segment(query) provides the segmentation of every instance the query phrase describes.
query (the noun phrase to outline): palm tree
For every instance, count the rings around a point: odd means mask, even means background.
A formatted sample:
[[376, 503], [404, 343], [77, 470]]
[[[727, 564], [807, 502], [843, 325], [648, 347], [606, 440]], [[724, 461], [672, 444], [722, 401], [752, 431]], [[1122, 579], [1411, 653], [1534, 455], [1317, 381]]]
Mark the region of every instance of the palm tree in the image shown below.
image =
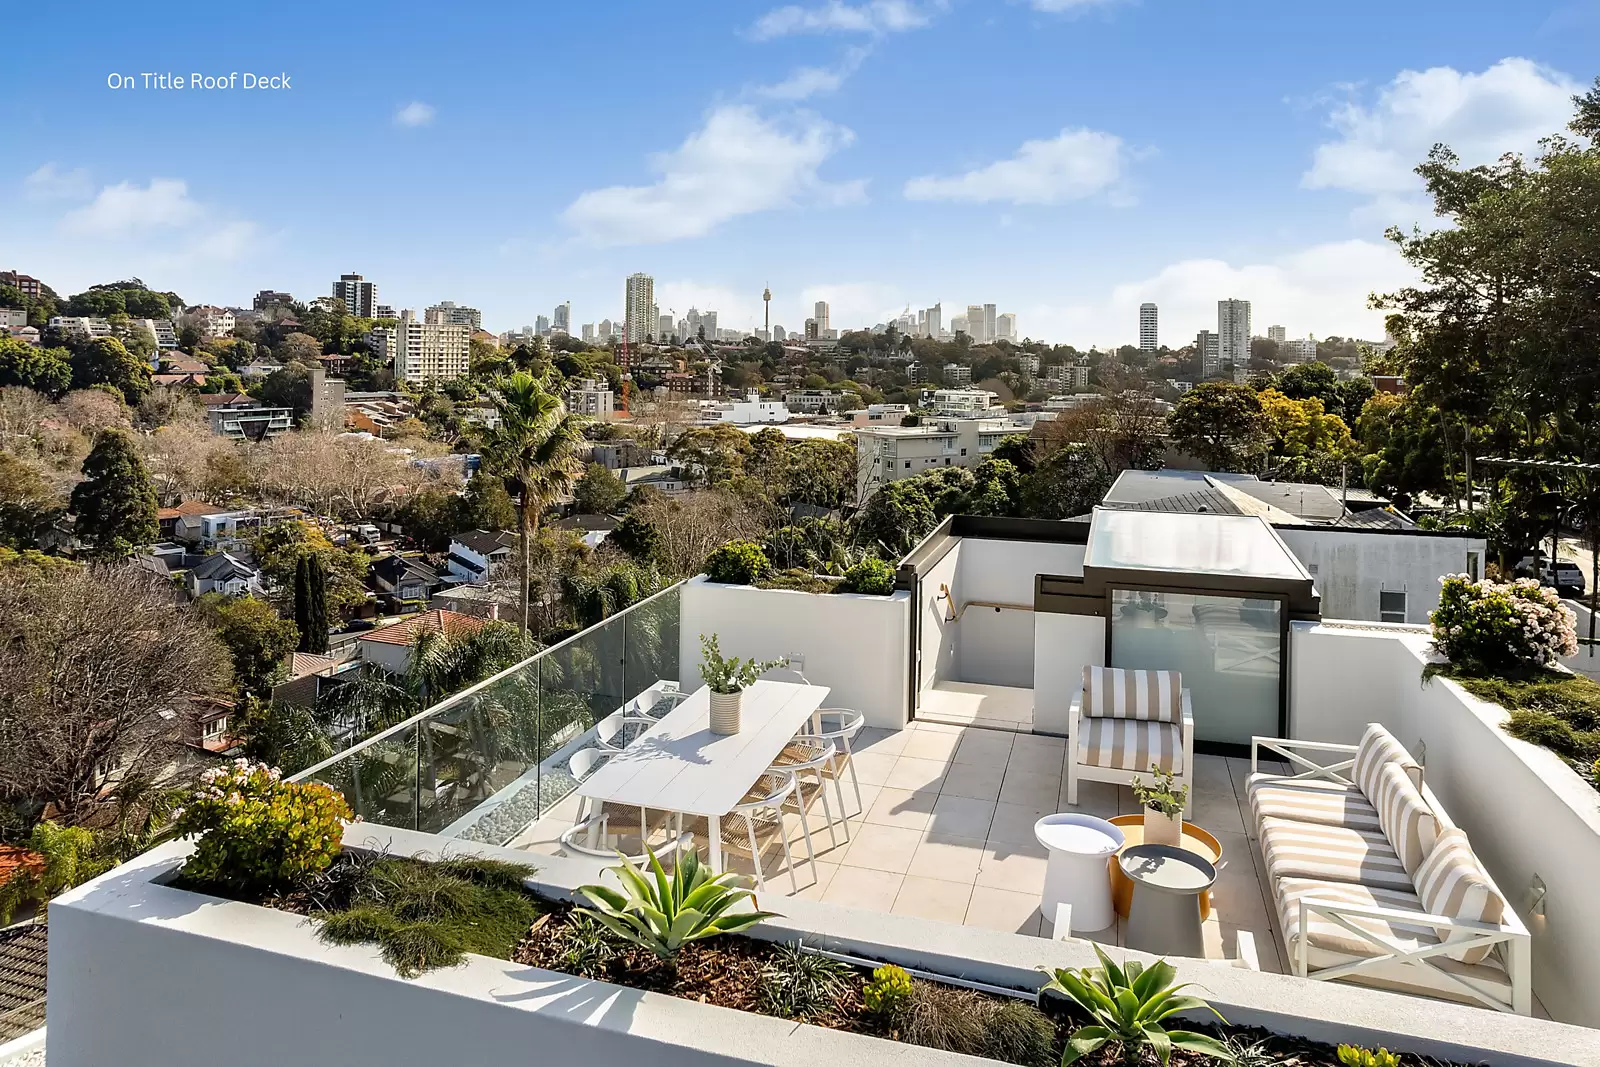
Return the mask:
[[530, 546], [542, 511], [572, 487], [582, 470], [575, 452], [582, 439], [582, 418], [567, 412], [560, 398], [550, 389], [548, 377], [519, 372], [499, 382], [493, 400], [497, 421], [479, 433], [479, 446], [485, 468], [502, 478], [517, 497], [521, 557], [520, 564], [521, 626], [527, 631], [530, 623]]

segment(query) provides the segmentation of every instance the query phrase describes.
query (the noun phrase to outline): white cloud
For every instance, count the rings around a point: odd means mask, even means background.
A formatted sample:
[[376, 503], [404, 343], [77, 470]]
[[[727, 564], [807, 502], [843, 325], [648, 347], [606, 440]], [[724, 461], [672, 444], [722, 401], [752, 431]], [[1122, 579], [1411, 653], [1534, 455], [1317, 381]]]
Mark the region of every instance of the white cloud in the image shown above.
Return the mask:
[[1413, 171], [1436, 142], [1449, 145], [1468, 167], [1491, 162], [1506, 152], [1533, 152], [1540, 138], [1560, 131], [1572, 114], [1571, 97], [1583, 88], [1569, 76], [1526, 59], [1513, 57], [1498, 62], [1481, 73], [1463, 73], [1449, 67], [1402, 71], [1368, 103], [1352, 98], [1330, 114], [1329, 123], [1339, 137], [1318, 146], [1301, 183], [1305, 188], [1345, 190], [1371, 198], [1358, 213], [1359, 221], [1413, 221], [1427, 210], [1420, 198], [1423, 183]]
[[393, 120], [396, 125], [411, 128], [432, 124], [438, 110], [431, 105], [418, 101], [413, 101], [399, 108], [394, 115]]
[[900, 289], [895, 285], [873, 282], [848, 282], [809, 286], [802, 289], [803, 312], [792, 326], [786, 321], [786, 327], [797, 330], [803, 327], [804, 319], [812, 316], [816, 300], [829, 303], [829, 317], [832, 328], [841, 330], [864, 328], [897, 316], [904, 310], [906, 302]]
[[68, 213], [62, 220], [63, 229], [71, 235], [100, 237], [124, 237], [145, 231], [186, 226], [200, 218], [204, 209], [189, 197], [186, 184], [183, 180], [157, 178], [144, 187], [128, 182], [102, 188], [91, 203]]
[[1055, 14], [1077, 14], [1096, 7], [1108, 6], [1120, 0], [1029, 0], [1030, 6], [1037, 11]]
[[93, 187], [88, 170], [82, 168], [66, 171], [60, 170], [54, 162], [48, 162], [28, 175], [24, 182], [24, 190], [29, 199], [46, 201], [53, 200], [80, 200], [89, 198], [93, 193]]
[[855, 72], [870, 53], [870, 48], [861, 47], [848, 50], [838, 66], [832, 68], [807, 66], [797, 68], [784, 81], [771, 85], [757, 87], [755, 91], [758, 95], [773, 99], [789, 101], [798, 101], [837, 91], [847, 78]]
[[954, 200], [976, 202], [1003, 201], [1018, 204], [1058, 204], [1089, 197], [1112, 188], [1123, 176], [1127, 158], [1126, 146], [1118, 136], [1088, 129], [1063, 129], [1055, 139], [1026, 141], [1014, 157], [951, 177], [922, 176], [906, 182], [903, 195], [912, 200]]
[[678, 149], [653, 156], [650, 164], [660, 177], [653, 185], [613, 186], [583, 193], [562, 213], [562, 220], [590, 243], [605, 246], [649, 244], [703, 236], [722, 223], [742, 215], [795, 206], [803, 202], [840, 204], [861, 201], [865, 195], [865, 181], [826, 183], [816, 173], [824, 160], [854, 140], [851, 131], [813, 115], [797, 114], [782, 122], [762, 117], [753, 107], [730, 105], [711, 112], [703, 126], [688, 137]]
[[1252, 330], [1264, 335], [1268, 324], [1284, 324], [1291, 336], [1353, 336], [1370, 339], [1382, 337], [1384, 313], [1367, 308], [1368, 293], [1389, 291], [1416, 279], [1413, 272], [1388, 243], [1350, 240], [1317, 245], [1263, 262], [1235, 265], [1218, 259], [1194, 259], [1174, 263], [1145, 279], [1114, 286], [1105, 299], [1068, 306], [1041, 305], [1026, 309], [1019, 316], [1024, 333], [1081, 344], [1131, 343], [1137, 335], [1138, 305], [1151, 300], [1159, 306], [1161, 343], [1175, 348], [1191, 342], [1198, 329], [1216, 329], [1216, 301], [1232, 296], [1252, 302]]
[[871, 0], [854, 6], [837, 0], [829, 0], [820, 6], [808, 7], [789, 5], [771, 10], [756, 21], [747, 34], [757, 41], [798, 34], [849, 33], [880, 35], [917, 29], [928, 24], [931, 18], [926, 10], [907, 0]]
[[264, 239], [259, 227], [256, 223], [246, 220], [233, 220], [196, 229], [184, 251], [186, 255], [202, 260], [230, 262], [242, 258], [247, 253], [255, 249]]

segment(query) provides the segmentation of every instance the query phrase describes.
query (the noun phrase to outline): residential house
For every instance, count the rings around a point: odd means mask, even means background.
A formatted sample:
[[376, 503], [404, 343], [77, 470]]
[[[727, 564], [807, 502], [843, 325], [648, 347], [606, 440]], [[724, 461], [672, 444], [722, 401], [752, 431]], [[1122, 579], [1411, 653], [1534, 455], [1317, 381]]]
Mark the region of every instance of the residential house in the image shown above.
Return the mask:
[[369, 584], [380, 599], [387, 601], [391, 610], [400, 611], [409, 606], [420, 606], [426, 602], [431, 592], [441, 584], [438, 572], [419, 555], [390, 554], [373, 561], [368, 572]]
[[492, 576], [496, 569], [512, 561], [512, 553], [517, 543], [517, 535], [509, 531], [472, 530], [455, 535], [451, 541], [445, 566], [447, 574], [457, 582], [469, 584], [480, 584]]
[[157, 514], [158, 524], [161, 540], [178, 542], [190, 546], [198, 545], [202, 539], [202, 516], [228, 514], [228, 509], [209, 504], [198, 500], [185, 500], [174, 506], [159, 508]]
[[183, 740], [189, 747], [213, 754], [226, 753], [238, 746], [242, 739], [230, 729], [231, 716], [235, 709], [234, 701], [225, 699], [206, 697], [194, 697], [189, 700], [194, 713], [185, 719]]
[[218, 552], [206, 558], [187, 572], [186, 586], [191, 595], [195, 597], [214, 592], [229, 596], [239, 596], [261, 592], [262, 586], [262, 574], [257, 568], [228, 552]]
[[357, 641], [361, 663], [378, 667], [391, 674], [402, 674], [408, 669], [413, 651], [418, 641], [424, 634], [443, 631], [448, 634], [470, 634], [482, 629], [489, 620], [441, 609], [432, 609], [393, 624], [361, 634]]
[[314, 709], [323, 695], [342, 681], [344, 675], [360, 667], [357, 642], [350, 642], [338, 648], [332, 648], [325, 654], [297, 652], [291, 654], [285, 679], [271, 689], [272, 702]]
[[209, 422], [212, 432], [236, 440], [260, 441], [279, 436], [292, 430], [294, 426], [294, 412], [292, 408], [264, 406], [252, 399], [247, 403], [221, 403], [208, 405]]

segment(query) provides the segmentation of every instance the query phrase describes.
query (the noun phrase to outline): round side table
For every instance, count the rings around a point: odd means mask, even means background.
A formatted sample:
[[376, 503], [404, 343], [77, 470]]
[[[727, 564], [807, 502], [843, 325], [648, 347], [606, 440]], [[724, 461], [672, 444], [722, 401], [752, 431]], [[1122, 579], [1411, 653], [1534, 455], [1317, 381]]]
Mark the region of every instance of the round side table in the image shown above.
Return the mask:
[[1214, 883], [1217, 871], [1210, 862], [1186, 849], [1164, 845], [1143, 844], [1123, 849], [1116, 862], [1135, 887], [1125, 933], [1126, 948], [1154, 954], [1201, 958], [1205, 955], [1199, 895]]
[[1124, 844], [1124, 832], [1104, 819], [1076, 813], [1059, 813], [1042, 817], [1035, 823], [1035, 837], [1048, 851], [1046, 879], [1041, 898], [1041, 910], [1047, 921], [1053, 921], [1058, 904], [1066, 903], [1072, 906], [1071, 930], [1089, 932], [1102, 930], [1113, 925], [1116, 915], [1112, 904], [1108, 866], [1110, 860]]
[[[1200, 856], [1215, 866], [1221, 862], [1223, 855], [1222, 846], [1212, 834], [1192, 823], [1184, 822], [1181, 847]], [[1133, 894], [1133, 883], [1123, 872], [1119, 864], [1114, 862], [1110, 866], [1111, 886], [1116, 915], [1127, 919]], [[1122, 830], [1127, 847], [1144, 844], [1144, 826], [1142, 813], [1111, 818], [1108, 822]], [[1209, 919], [1211, 910], [1211, 892], [1208, 887], [1200, 896], [1201, 920]]]

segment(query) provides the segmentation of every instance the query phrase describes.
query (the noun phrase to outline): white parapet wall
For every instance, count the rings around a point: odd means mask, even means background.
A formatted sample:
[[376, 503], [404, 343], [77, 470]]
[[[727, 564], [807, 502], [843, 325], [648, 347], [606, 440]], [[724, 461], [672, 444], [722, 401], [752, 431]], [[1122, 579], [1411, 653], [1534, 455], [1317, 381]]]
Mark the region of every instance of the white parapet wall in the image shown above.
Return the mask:
[[[325, 945], [310, 922], [297, 915], [181, 890], [164, 884], [182, 862], [187, 844], [167, 844], [64, 895], [50, 906], [49, 1067], [279, 1067], [289, 1064], [389, 1067], [429, 1064], [572, 1064], [584, 1067], [740, 1067], [916, 1067], [990, 1062], [601, 983], [482, 956], [408, 980], [398, 977], [372, 945]], [[1342, 1042], [1495, 1067], [1600, 1064], [1600, 1032], [1365, 989], [1178, 959], [1178, 981], [1196, 983], [1229, 1021], [1329, 1043]], [[1017, 990], [1037, 990], [1047, 969], [1093, 965], [1092, 947], [1082, 940], [1054, 941], [792, 898], [781, 901], [783, 915], [754, 927], [751, 934]], [[346, 847], [428, 858], [467, 853], [536, 865], [530, 888], [553, 899], [570, 899], [574, 888], [600, 878], [600, 862], [541, 856], [378, 826], [352, 825], [345, 832]]]
[[900, 590], [891, 595], [820, 594], [711, 583], [702, 575], [683, 584], [680, 604], [680, 683], [686, 691], [702, 685], [700, 635], [717, 633], [723, 655], [768, 660], [795, 654], [804, 656], [804, 674], [810, 682], [831, 687], [826, 706], [851, 708], [863, 712], [868, 726], [900, 730], [909, 719], [912, 594]]
[[[1475, 851], [1531, 932], [1534, 993], [1556, 1019], [1600, 1028], [1600, 907], [1596, 906], [1600, 875], [1600, 795], [1552, 752], [1511, 737], [1501, 727], [1507, 712], [1475, 698], [1446, 678], [1422, 679], [1430, 658], [1425, 630], [1334, 624], [1295, 624], [1291, 633], [1291, 733], [1298, 738], [1354, 743], [1368, 722], [1381, 722], [1424, 763], [1425, 778], [1452, 819], [1468, 834]], [[1542, 915], [1529, 914], [1535, 875], [1546, 886]]]

